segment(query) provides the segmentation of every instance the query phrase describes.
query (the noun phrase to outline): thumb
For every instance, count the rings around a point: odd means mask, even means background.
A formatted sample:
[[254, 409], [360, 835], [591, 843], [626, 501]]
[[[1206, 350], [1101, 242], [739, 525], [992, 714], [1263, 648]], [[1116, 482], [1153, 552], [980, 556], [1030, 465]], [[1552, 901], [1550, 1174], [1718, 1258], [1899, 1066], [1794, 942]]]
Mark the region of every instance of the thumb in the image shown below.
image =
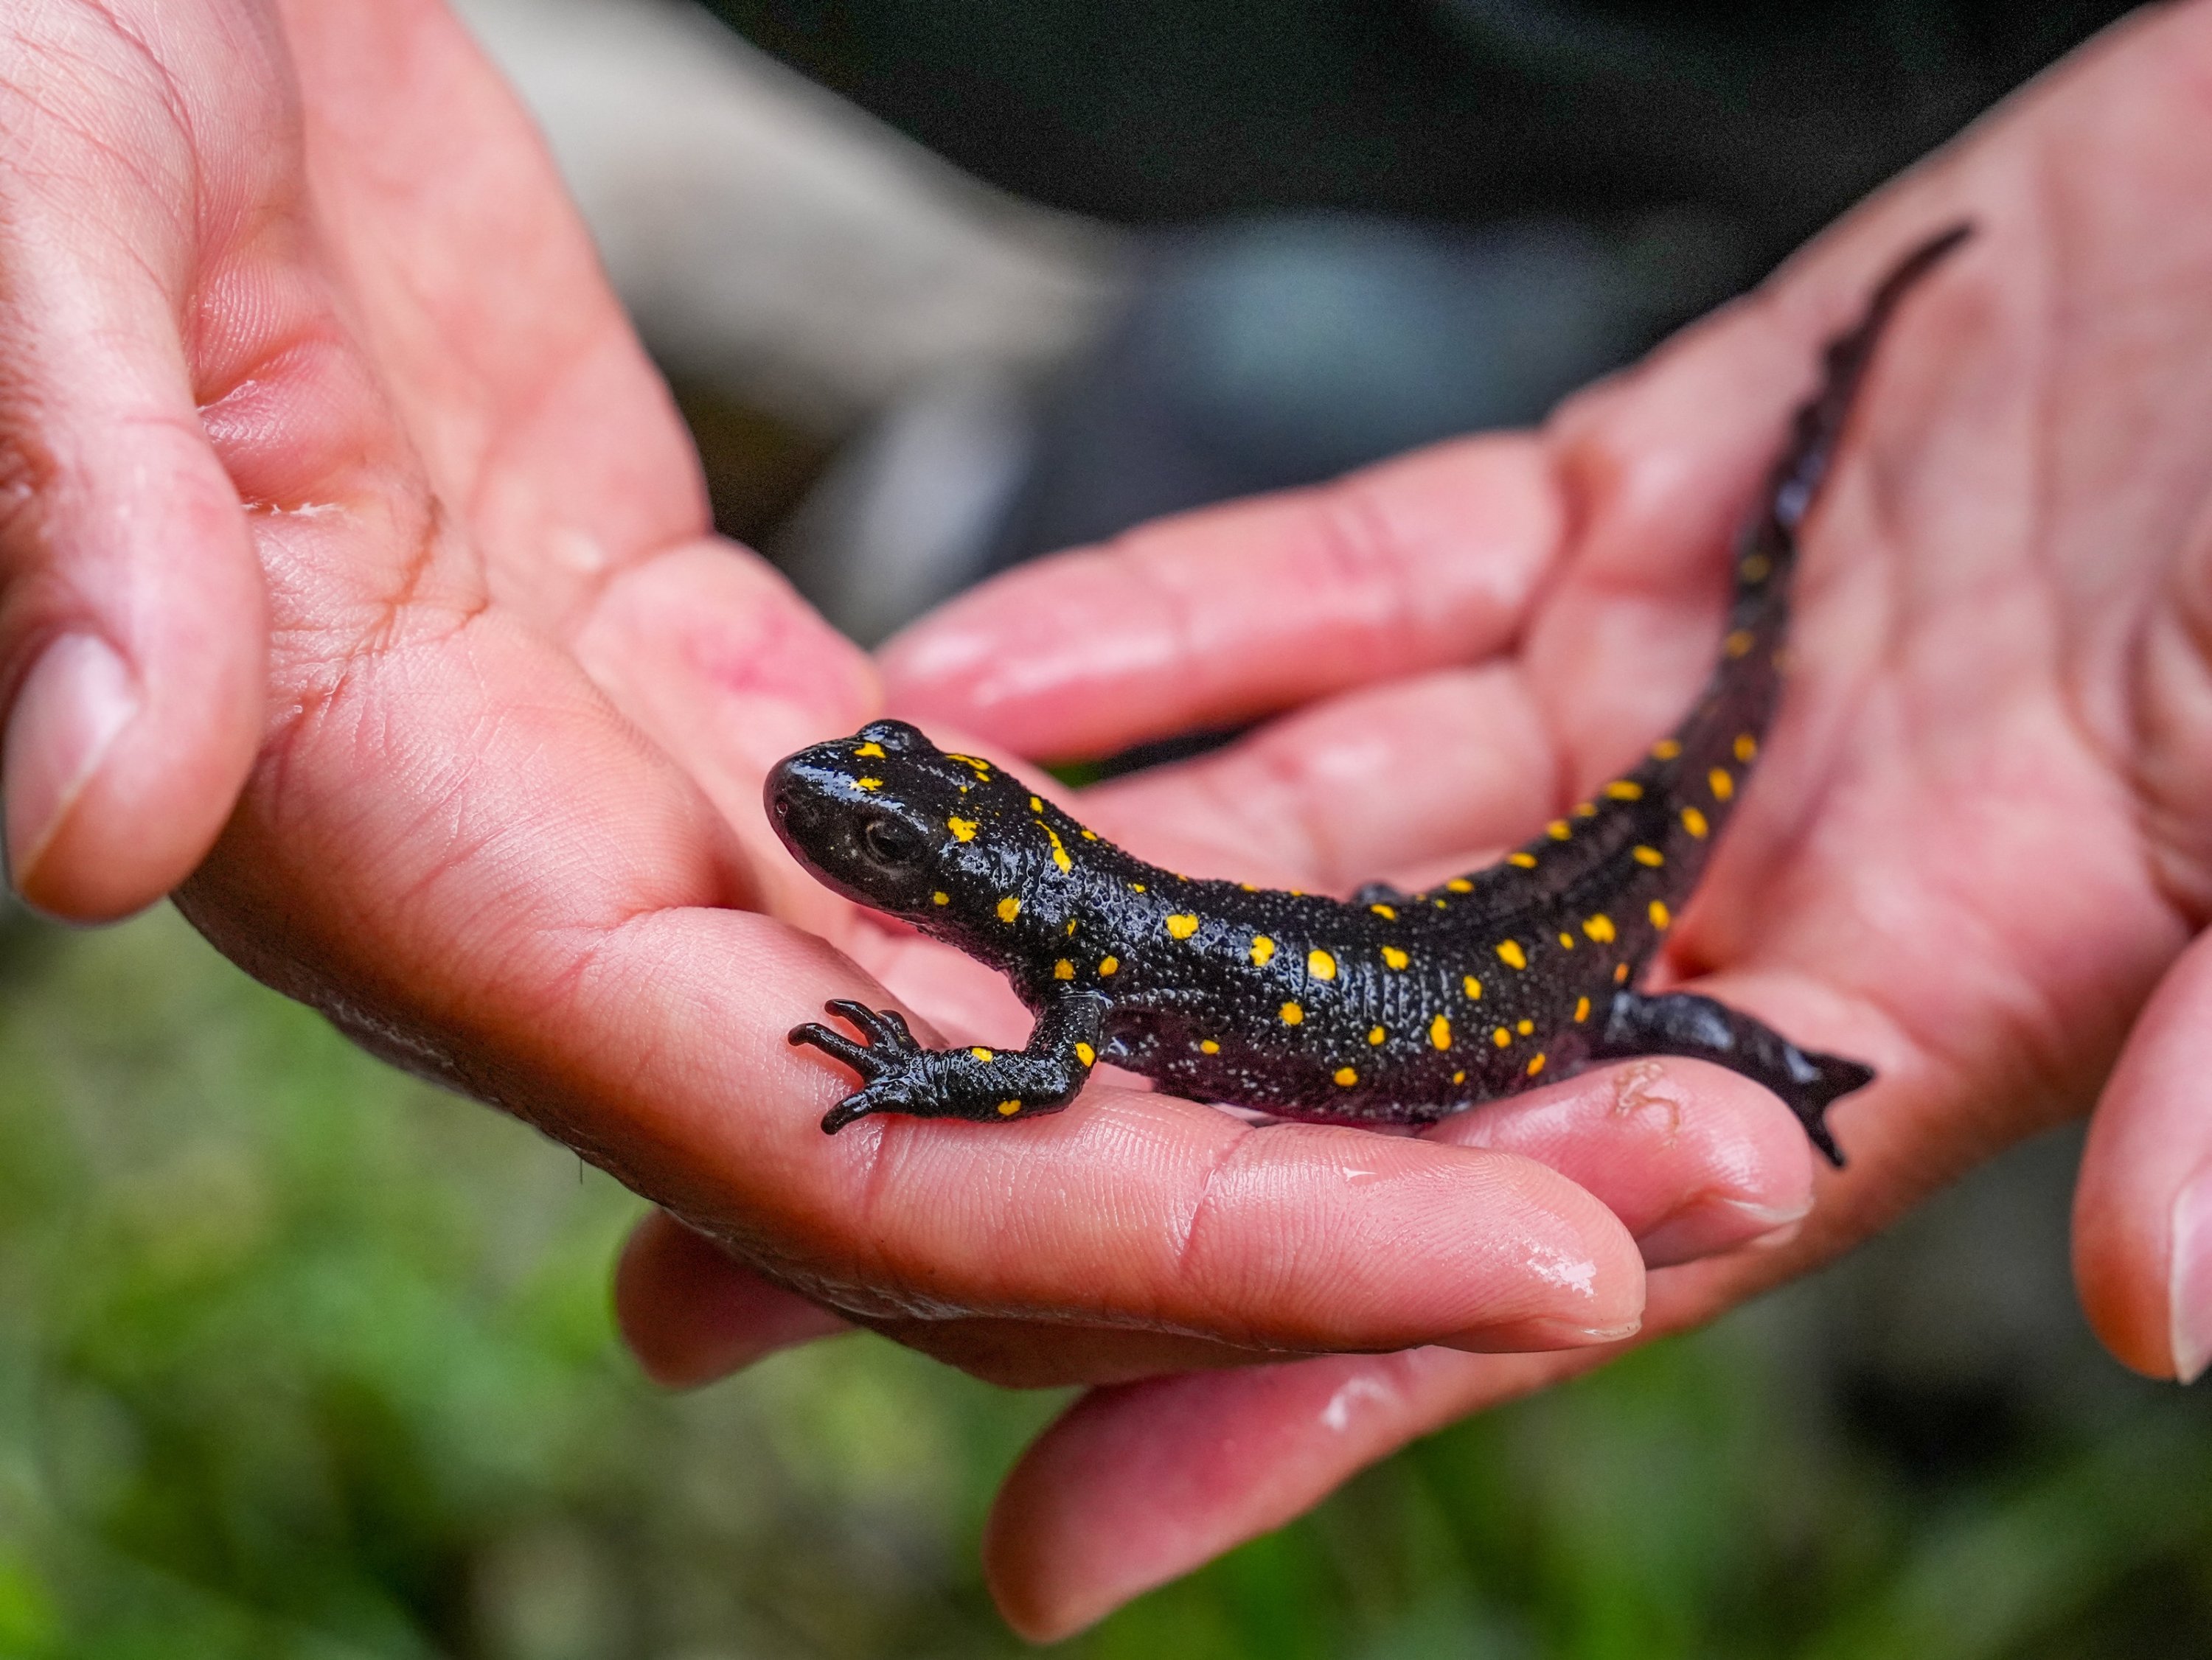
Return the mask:
[[[26, 900], [58, 916], [92, 922], [125, 915], [161, 897], [200, 862], [228, 815], [258, 743], [268, 642], [262, 576], [237, 496], [202, 427], [179, 324], [193, 281], [189, 233], [140, 194], [104, 188], [80, 166], [72, 182], [98, 190], [99, 212], [66, 210], [0, 188], [0, 695], [6, 712], [0, 769], [8, 874]], [[17, 131], [9, 150], [56, 148], [62, 137]]]
[[2074, 1220], [2075, 1275], [2089, 1318], [2103, 1342], [2123, 1362], [2148, 1375], [2191, 1381], [2212, 1362], [2212, 933], [2199, 937], [2171, 969], [2137, 1021], [2092, 1120], [2076, 1191]]

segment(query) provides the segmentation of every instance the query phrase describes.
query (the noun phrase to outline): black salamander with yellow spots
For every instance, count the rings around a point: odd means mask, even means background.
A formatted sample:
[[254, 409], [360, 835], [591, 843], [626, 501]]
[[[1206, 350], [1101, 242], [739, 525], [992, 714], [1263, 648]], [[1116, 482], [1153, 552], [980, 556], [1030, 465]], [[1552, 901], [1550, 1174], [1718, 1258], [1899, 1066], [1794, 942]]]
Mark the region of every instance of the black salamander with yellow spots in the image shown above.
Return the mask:
[[1037, 1017], [1030, 1042], [1019, 1051], [921, 1049], [899, 1016], [842, 1000], [829, 1006], [866, 1041], [811, 1023], [790, 1034], [850, 1067], [865, 1082], [823, 1119], [828, 1132], [876, 1112], [997, 1121], [1062, 1108], [1102, 1059], [1151, 1076], [1166, 1092], [1308, 1120], [1414, 1125], [1617, 1058], [1668, 1053], [1710, 1060], [1757, 1081], [1788, 1102], [1823, 1154], [1843, 1161], [1822, 1118], [1828, 1104], [1872, 1079], [1862, 1063], [1801, 1050], [1761, 1023], [1702, 996], [1640, 992], [1636, 980], [1692, 892], [1741, 793], [1777, 701], [1796, 536], [1843, 432], [1852, 397], [1885, 323], [1906, 291], [1967, 234], [1960, 227], [1920, 246], [1878, 288], [1860, 325], [1829, 345], [1822, 387], [1802, 409], [1764, 506], [1738, 548], [1735, 593], [1720, 662], [1692, 712], [1644, 759], [1496, 865], [1416, 894], [1373, 886], [1351, 901], [1178, 876], [1122, 852], [988, 760], [939, 751], [914, 727], [889, 720], [784, 760], [766, 786], [771, 818], [793, 853], [828, 885], [860, 903], [902, 918], [1003, 972]]

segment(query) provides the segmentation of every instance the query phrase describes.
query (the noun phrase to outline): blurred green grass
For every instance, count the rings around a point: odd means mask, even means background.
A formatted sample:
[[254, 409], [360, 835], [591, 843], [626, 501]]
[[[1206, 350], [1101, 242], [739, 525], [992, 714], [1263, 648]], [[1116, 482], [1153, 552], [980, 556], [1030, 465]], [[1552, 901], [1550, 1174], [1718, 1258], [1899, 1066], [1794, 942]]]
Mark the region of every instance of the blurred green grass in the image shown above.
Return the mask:
[[[868, 1336], [814, 1346], [691, 1396], [665, 1397], [641, 1382], [612, 1340], [606, 1264], [638, 1203], [559, 1148], [357, 1056], [315, 1017], [245, 981], [166, 910], [109, 932], [71, 935], [16, 919], [0, 942], [0, 1656], [181, 1660], [453, 1656], [489, 1660], [683, 1660], [1017, 1654], [980, 1587], [975, 1546], [995, 1480], [1062, 1397], [993, 1391]], [[2131, 1381], [2097, 1355], [2065, 1299], [2063, 1141], [2030, 1149], [1847, 1267], [1567, 1389], [1460, 1426], [1359, 1479], [1316, 1514], [1130, 1608], [1066, 1650], [1085, 1657], [1921, 1657], [1936, 1660], [2212, 1654], [2212, 1419], [2197, 1396]]]

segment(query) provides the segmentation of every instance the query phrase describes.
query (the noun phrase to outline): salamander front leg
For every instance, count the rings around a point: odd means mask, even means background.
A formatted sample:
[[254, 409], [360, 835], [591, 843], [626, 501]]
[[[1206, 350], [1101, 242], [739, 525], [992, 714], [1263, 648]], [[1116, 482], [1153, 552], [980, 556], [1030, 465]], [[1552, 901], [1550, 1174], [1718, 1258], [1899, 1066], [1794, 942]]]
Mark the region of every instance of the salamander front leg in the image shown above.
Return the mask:
[[787, 1041], [820, 1049], [860, 1075], [864, 1086], [826, 1114], [822, 1129], [830, 1135], [866, 1115], [885, 1112], [997, 1122], [1055, 1111], [1072, 1101], [1095, 1064], [1104, 1005], [1096, 996], [1076, 994], [1060, 999], [1039, 1017], [1028, 1047], [1006, 1052], [979, 1046], [943, 1051], [921, 1049], [901, 1016], [847, 1000], [831, 1001], [827, 1009], [860, 1031], [868, 1041], [862, 1045], [823, 1025], [811, 1022], [792, 1030]]
[[1870, 1068], [1854, 1061], [1799, 1049], [1768, 1027], [1712, 999], [1685, 992], [1650, 997], [1626, 991], [1616, 994], [1604, 1029], [1591, 1053], [1595, 1061], [1667, 1053], [1707, 1060], [1745, 1075], [1779, 1095], [1797, 1116], [1814, 1145], [1838, 1168], [1845, 1160], [1824, 1122], [1825, 1110], [1836, 1100], [1870, 1082], [1875, 1075]]

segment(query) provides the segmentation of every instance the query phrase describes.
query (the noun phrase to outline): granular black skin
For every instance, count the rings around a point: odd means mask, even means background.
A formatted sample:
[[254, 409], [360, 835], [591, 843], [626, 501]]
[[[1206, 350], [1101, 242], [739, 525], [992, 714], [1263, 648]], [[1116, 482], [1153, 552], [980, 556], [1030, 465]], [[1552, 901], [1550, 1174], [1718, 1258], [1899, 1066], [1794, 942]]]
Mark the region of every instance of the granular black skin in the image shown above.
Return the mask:
[[1373, 886], [1351, 900], [1186, 878], [1133, 858], [986, 760], [939, 751], [915, 727], [888, 720], [787, 758], [769, 778], [771, 820], [794, 854], [831, 888], [901, 918], [1001, 971], [1038, 1020], [1024, 1049], [922, 1051], [898, 1016], [843, 1001], [830, 1004], [867, 1042], [810, 1023], [790, 1034], [850, 1066], [865, 1081], [824, 1118], [828, 1132], [874, 1112], [998, 1121], [1064, 1107], [1101, 1059], [1152, 1077], [1164, 1091], [1308, 1121], [1418, 1125], [1617, 1057], [1676, 1053], [1725, 1065], [1780, 1094], [1826, 1155], [1843, 1162], [1822, 1119], [1828, 1104], [1872, 1080], [1862, 1063], [1800, 1050], [1768, 1027], [1707, 997], [1636, 990], [1739, 799], [1778, 699], [1796, 536], [1844, 428], [1852, 398], [1885, 324], [1905, 293], [1969, 233], [1958, 226], [1917, 248], [1879, 287], [1859, 324], [1828, 346], [1822, 386], [1800, 413], [1760, 512], [1741, 541], [1723, 654], [1696, 706], [1644, 760], [1499, 863], [1416, 894]]

